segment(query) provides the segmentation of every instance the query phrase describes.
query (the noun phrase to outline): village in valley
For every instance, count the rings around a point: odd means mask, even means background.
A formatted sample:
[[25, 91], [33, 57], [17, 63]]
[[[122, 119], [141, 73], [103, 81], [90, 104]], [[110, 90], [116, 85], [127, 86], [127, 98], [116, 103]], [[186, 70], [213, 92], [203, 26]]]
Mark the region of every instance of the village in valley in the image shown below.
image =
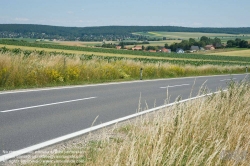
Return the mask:
[[148, 41], [144, 41], [145, 43], [148, 42], [147, 47], [142, 44], [138, 44], [134, 43], [134, 46], [124, 45], [121, 41], [118, 45], [114, 44], [103, 44], [102, 47], [104, 47], [108, 45], [112, 47], [107, 47], [110, 48], [114, 48], [118, 50], [122, 49], [126, 50], [141, 51], [154, 52], [171, 53], [175, 53], [179, 54], [186, 53], [195, 53], [199, 52], [200, 53], [204, 52], [215, 51], [218, 49], [222, 49], [235, 47], [242, 48], [248, 48], [250, 45], [248, 41], [243, 40], [239, 38], [237, 38], [234, 40], [229, 40], [224, 43], [222, 43], [221, 39], [216, 37], [213, 39], [209, 38], [205, 36], [201, 36], [200, 41], [198, 41], [192, 38], [189, 38], [189, 40], [181, 40], [181, 42], [177, 43], [175, 42], [169, 45], [165, 43], [165, 46], [154, 46], [148, 45], [149, 43]]
[[[191, 53], [200, 51], [204, 51], [215, 50], [215, 46], [211, 45], [206, 45], [205, 47], [193, 46], [190, 47], [190, 50], [187, 50], [186, 53]], [[152, 49], [146, 51], [150, 52], [155, 52], [170, 53], [172, 52], [170, 48], [161, 47], [161, 48], [157, 50], [154, 50]], [[138, 51], [143, 51], [143, 46], [135, 46], [131, 48], [131, 50]], [[178, 53], [185, 53], [184, 49], [180, 48], [177, 48], [175, 52]], [[116, 46], [116, 49], [121, 49], [121, 46]]]

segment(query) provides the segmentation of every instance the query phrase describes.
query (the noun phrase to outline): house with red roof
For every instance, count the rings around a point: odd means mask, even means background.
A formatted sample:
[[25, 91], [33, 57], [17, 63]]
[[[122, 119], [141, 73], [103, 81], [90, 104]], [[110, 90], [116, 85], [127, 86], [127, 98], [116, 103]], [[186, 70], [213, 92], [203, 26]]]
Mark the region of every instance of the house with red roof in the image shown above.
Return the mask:
[[206, 45], [205, 48], [205, 50], [214, 50], [216, 48], [212, 45]]
[[142, 46], [135, 46], [131, 49], [134, 50], [142, 50]]

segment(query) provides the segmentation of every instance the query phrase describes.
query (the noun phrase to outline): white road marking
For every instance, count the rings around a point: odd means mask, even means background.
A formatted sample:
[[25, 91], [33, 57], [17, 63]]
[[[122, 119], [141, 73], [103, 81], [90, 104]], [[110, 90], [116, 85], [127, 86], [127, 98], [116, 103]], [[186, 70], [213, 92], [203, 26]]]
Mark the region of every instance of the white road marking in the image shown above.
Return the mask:
[[159, 87], [163, 89], [175, 87], [187, 86], [191, 84], [182, 84], [180, 85], [176, 85], [164, 87]]
[[236, 78], [231, 78], [233, 79], [224, 79], [219, 81], [227, 81], [236, 80]]
[[3, 113], [16, 111], [29, 109], [34, 108], [43, 107], [48, 106], [61, 104], [73, 102], [87, 100], [97, 98], [95, 97], [88, 97], [90, 98], [85, 98], [72, 100], [59, 102], [46, 104], [33, 106], [20, 108], [8, 110], [0, 111], [1, 112]]
[[203, 95], [191, 98], [176, 102], [161, 106], [155, 108], [140, 112], [124, 117], [113, 120], [102, 124], [98, 125], [79, 131], [66, 135], [60, 137], [44, 142], [38, 144], [22, 149], [15, 151], [14, 151], [11, 153], [0, 156], [0, 162], [1, 162], [14, 158], [18, 156], [32, 152], [36, 150], [41, 149], [48, 146], [67, 140], [96, 130], [121, 122], [127, 120], [143, 115], [149, 113], [177, 104], [182, 103], [196, 99], [212, 95], [212, 94], [216, 94], [222, 92], [220, 91], [216, 92]]
[[[0, 95], [9, 94], [21, 93], [34, 92], [44, 91], [57, 90], [65, 89], [82, 88], [88, 87], [103, 86], [111, 85], [128, 84], [133, 83], [150, 82], [166, 80], [178, 80], [192, 78], [198, 78], [211, 77], [215, 77], [228, 76], [230, 75], [228, 74], [225, 75], [215, 75], [201, 76], [189, 77], [173, 78], [163, 79], [145, 80], [136, 81], [118, 82], [109, 83], [99, 84], [85, 85], [67, 86], [58, 87], [50, 88], [42, 88], [34, 89], [20, 90], [6, 91], [2, 91], [1, 90]], [[231, 76], [244, 75], [249, 75], [247, 74], [233, 74], [229, 76]]]

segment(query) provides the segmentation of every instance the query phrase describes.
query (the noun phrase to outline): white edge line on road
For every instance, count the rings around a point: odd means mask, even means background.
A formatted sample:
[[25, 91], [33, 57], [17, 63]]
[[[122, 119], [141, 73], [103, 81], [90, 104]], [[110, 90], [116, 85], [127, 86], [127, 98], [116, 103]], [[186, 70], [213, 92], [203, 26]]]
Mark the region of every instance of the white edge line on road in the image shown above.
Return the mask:
[[95, 97], [88, 97], [90, 98], [85, 98], [72, 100], [59, 102], [46, 104], [33, 106], [20, 108], [7, 110], [1, 111], [0, 112], [4, 113], [8, 112], [12, 112], [20, 110], [24, 110], [34, 108], [44, 107], [47, 106], [56, 105], [60, 104], [73, 102], [87, 100], [97, 98]]
[[54, 144], [79, 136], [108, 126], [127, 120], [134, 118], [138, 116], [142, 115], [167, 107], [172, 106], [176, 104], [183, 103], [192, 100], [208, 96], [221, 92], [222, 91], [218, 91], [218, 92], [211, 93], [195, 97], [172, 103], [154, 108], [137, 113], [127, 116], [110, 121], [102, 124], [98, 125], [79, 131], [63, 136], [57, 138], [41, 143], [25, 148], [20, 150], [14, 151], [11, 153], [0, 156], [0, 162], [3, 162], [10, 159], [14, 158], [18, 156], [32, 152], [36, 150], [41, 149]]
[[186, 77], [176, 78], [157, 79], [151, 80], [142, 80], [134, 81], [120, 82], [106, 83], [100, 84], [82, 85], [70, 86], [66, 86], [50, 88], [40, 88], [36, 89], [20, 90], [6, 91], [5, 93], [4, 91], [0, 92], [0, 95], [6, 94], [21, 93], [33, 92], [42, 91], [58, 90], [63, 89], [83, 88], [86, 87], [104, 86], [111, 85], [128, 84], [133, 83], [148, 82], [159, 81], [166, 80], [181, 79], [196, 78], [213, 77], [230, 76], [244, 75], [248, 75], [248, 73], [244, 73], [246, 74], [235, 74], [217, 75], [199, 76]]
[[159, 87], [163, 89], [175, 87], [187, 86], [191, 84], [182, 84], [180, 85], [176, 85], [164, 87]]

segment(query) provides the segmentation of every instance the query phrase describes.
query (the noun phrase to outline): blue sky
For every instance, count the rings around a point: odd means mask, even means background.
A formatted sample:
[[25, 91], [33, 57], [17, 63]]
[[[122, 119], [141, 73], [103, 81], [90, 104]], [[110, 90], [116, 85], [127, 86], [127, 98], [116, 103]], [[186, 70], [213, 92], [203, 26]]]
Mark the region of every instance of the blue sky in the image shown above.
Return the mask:
[[166, 26], [204, 27], [250, 27], [250, 0], [211, 0], [207, 1], [201, 0], [0, 0], [0, 24], [12, 23], [23, 24], [36, 24], [61, 26], [78, 27], [100, 26], [119, 25]]

